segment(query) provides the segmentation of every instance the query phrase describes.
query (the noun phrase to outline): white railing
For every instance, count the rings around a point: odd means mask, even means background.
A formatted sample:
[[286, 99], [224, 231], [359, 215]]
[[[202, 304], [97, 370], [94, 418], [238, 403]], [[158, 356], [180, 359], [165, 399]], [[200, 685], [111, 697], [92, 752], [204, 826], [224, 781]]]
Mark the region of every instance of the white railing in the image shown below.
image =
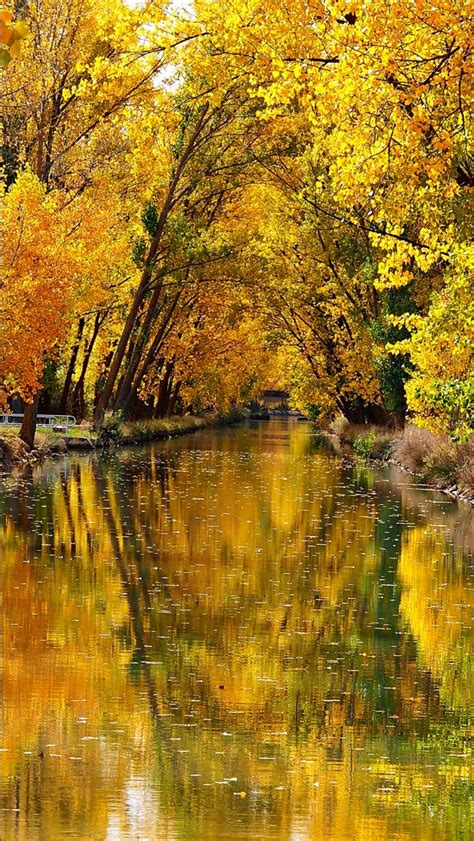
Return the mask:
[[[37, 427], [44, 428], [50, 428], [54, 431], [59, 431], [67, 433], [70, 427], [76, 425], [76, 419], [73, 415], [55, 414], [38, 414], [36, 421]], [[0, 425], [9, 426], [21, 425], [23, 420], [24, 414], [13, 413], [11, 414], [0, 414]]]

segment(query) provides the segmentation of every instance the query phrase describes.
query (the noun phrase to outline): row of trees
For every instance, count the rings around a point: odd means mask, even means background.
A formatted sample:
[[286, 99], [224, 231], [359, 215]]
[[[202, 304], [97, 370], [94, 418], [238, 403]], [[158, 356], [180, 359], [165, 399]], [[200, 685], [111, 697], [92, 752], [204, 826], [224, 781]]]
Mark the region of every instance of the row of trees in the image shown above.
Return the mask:
[[474, 306], [470, 289], [469, 200], [474, 178], [469, 148], [468, 78], [471, 58], [468, 7], [466, 0], [331, 2], [235, 0], [203, 1], [181, 10], [153, 0], [131, 7], [117, 0], [97, 4], [75, 0], [34, 0], [3, 12], [5, 53], [13, 30], [22, 33], [22, 51], [11, 48], [4, 77], [4, 278], [2, 287], [0, 385], [2, 400], [19, 393], [26, 402], [30, 435], [39, 399], [101, 422], [107, 409], [122, 410], [127, 416], [162, 415], [183, 407], [223, 406], [251, 398], [268, 376], [280, 372], [298, 405], [323, 416], [338, 410], [353, 419], [404, 417], [407, 409], [424, 423], [462, 438], [471, 432], [474, 407], [472, 349]]

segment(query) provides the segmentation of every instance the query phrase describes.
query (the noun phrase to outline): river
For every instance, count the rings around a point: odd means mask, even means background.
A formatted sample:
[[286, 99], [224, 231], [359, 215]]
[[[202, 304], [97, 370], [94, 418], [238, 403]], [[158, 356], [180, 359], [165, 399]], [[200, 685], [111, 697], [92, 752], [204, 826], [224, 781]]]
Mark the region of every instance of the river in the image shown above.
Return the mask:
[[208, 430], [168, 442], [101, 455], [73, 456], [0, 478], [0, 533], [3, 649], [0, 817], [1, 841], [132, 841], [198, 841], [258, 839], [266, 841], [467, 841], [472, 838], [473, 603], [474, 509], [416, 485], [407, 473], [353, 466], [326, 451], [307, 423], [274, 421], [224, 430]]

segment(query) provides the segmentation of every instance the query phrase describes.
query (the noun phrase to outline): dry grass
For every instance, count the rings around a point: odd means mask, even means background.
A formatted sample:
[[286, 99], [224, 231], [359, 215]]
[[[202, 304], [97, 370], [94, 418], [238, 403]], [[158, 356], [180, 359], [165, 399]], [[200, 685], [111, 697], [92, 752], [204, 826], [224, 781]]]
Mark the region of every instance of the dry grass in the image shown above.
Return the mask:
[[378, 426], [373, 424], [352, 424], [340, 413], [332, 422], [330, 426], [330, 431], [334, 434], [344, 443], [352, 445], [359, 457], [368, 460], [386, 460], [391, 454], [392, 444], [395, 438], [395, 433], [385, 427]]
[[474, 441], [471, 445], [466, 447], [461, 465], [458, 469], [458, 477], [460, 486], [474, 491]]
[[474, 494], [474, 437], [473, 435], [468, 443], [457, 446], [458, 458], [458, 464], [456, 472], [456, 477], [459, 488], [468, 492]]
[[181, 417], [177, 417], [136, 421], [123, 424], [120, 429], [120, 444], [130, 440], [135, 442], [155, 440], [186, 433], [204, 428], [212, 424], [206, 419], [193, 416], [185, 416]]
[[407, 469], [422, 476], [425, 480], [443, 487], [455, 486], [462, 490], [474, 493], [474, 438], [467, 443], [461, 444], [454, 443], [445, 435], [437, 435], [426, 430], [410, 426], [395, 440], [393, 450], [394, 459]]
[[331, 430], [344, 442], [351, 444], [359, 457], [366, 460], [376, 460], [380, 461], [391, 459], [409, 471], [422, 477], [424, 481], [444, 489], [456, 488], [470, 498], [474, 495], [474, 436], [465, 444], [454, 443], [447, 435], [438, 435], [430, 431], [413, 426], [408, 426], [399, 434], [380, 426], [351, 424], [340, 414], [332, 423]]
[[356, 437], [353, 442], [353, 446], [357, 454], [362, 458], [369, 460], [386, 460], [391, 456], [393, 443], [394, 439], [393, 435], [382, 430], [373, 428], [369, 431]]
[[339, 437], [343, 441], [348, 441], [353, 440], [349, 437], [351, 430], [351, 424], [343, 414], [338, 414], [331, 423], [329, 427], [330, 431]]
[[350, 423], [342, 414], [338, 414], [329, 426], [329, 430], [340, 438], [344, 442], [352, 444], [357, 440], [372, 439], [376, 445], [381, 441], [384, 447], [387, 442], [391, 442], [395, 437], [397, 433], [386, 427], [374, 424], [360, 424]]
[[239, 422], [243, 417], [239, 410], [234, 410], [225, 415], [213, 414], [202, 416], [193, 416], [189, 415], [158, 419], [136, 421], [120, 424], [120, 436], [117, 443], [123, 444], [130, 443], [136, 443], [164, 439], [211, 427]]
[[406, 428], [394, 443], [394, 448], [393, 453], [396, 460], [407, 469], [416, 472], [421, 472], [430, 453], [434, 452], [438, 445], [438, 437], [429, 431], [412, 426]]

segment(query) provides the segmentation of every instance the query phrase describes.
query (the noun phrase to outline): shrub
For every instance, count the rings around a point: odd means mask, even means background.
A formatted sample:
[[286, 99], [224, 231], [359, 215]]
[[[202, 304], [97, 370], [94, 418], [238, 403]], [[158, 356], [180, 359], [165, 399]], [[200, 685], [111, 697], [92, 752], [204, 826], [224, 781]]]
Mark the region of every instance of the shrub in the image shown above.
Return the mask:
[[121, 428], [123, 421], [123, 414], [119, 411], [115, 412], [109, 411], [105, 415], [101, 426], [98, 433], [97, 444], [105, 448], [116, 445], [121, 440]]
[[424, 429], [411, 426], [406, 428], [401, 436], [395, 440], [393, 453], [397, 461], [408, 469], [417, 472], [421, 471], [425, 463], [428, 453], [435, 448], [437, 439], [436, 435]]
[[373, 430], [366, 435], [361, 435], [356, 437], [353, 443], [354, 450], [360, 458], [367, 460], [371, 459], [378, 460], [386, 459], [391, 454], [393, 439], [390, 435], [379, 434], [377, 431]]
[[439, 440], [434, 448], [427, 452], [422, 471], [425, 477], [430, 480], [435, 481], [447, 479], [454, 482], [459, 466], [459, 454], [456, 447], [450, 442]]
[[393, 437], [388, 435], [375, 435], [371, 450], [370, 457], [376, 459], [380, 460], [389, 458], [392, 453], [393, 441]]
[[330, 424], [330, 430], [342, 440], [348, 440], [348, 436], [351, 425], [345, 416], [341, 413], [339, 413]]
[[444, 486], [455, 484], [465, 491], [474, 491], [474, 435], [464, 444], [455, 443], [446, 435], [437, 435], [426, 430], [414, 427], [408, 427], [404, 432], [394, 443], [394, 454], [397, 461], [406, 468], [421, 475], [428, 481]]
[[373, 444], [375, 439], [375, 434], [372, 432], [365, 436], [360, 436], [356, 437], [353, 443], [354, 449], [358, 456], [366, 460], [370, 458]]
[[241, 408], [237, 407], [231, 407], [230, 409], [224, 412], [219, 412], [217, 418], [220, 423], [231, 424], [238, 423], [245, 419], [245, 412]]
[[456, 472], [457, 483], [461, 489], [474, 492], [474, 435], [472, 435], [468, 442], [457, 447], [460, 457]]

